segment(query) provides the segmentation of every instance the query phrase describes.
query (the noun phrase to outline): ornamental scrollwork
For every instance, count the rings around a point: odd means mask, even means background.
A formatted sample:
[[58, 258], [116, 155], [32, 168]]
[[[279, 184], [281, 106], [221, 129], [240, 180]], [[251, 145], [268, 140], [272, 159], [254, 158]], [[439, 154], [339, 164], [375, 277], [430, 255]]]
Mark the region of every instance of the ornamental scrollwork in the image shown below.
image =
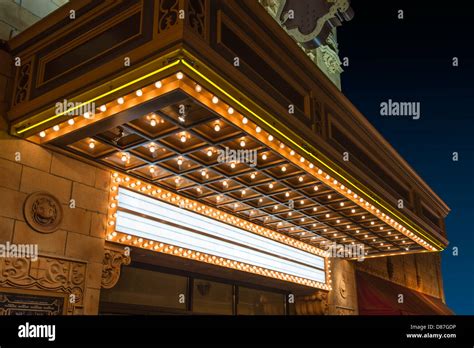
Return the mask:
[[13, 101], [13, 106], [21, 103], [27, 100], [29, 91], [31, 78], [32, 68], [32, 62], [30, 61], [22, 64], [19, 68], [17, 75], [15, 91]]
[[162, 32], [166, 31], [172, 27], [177, 24], [179, 15], [179, 0], [159, 0], [158, 21], [158, 33], [162, 33]]
[[187, 23], [190, 28], [200, 36], [204, 38], [205, 34], [205, 0], [190, 0], [186, 3], [188, 3]]
[[35, 260], [28, 258], [0, 258], [0, 288], [8, 288], [49, 291], [62, 293], [67, 295], [67, 314], [73, 314], [75, 307], [83, 307], [83, 298], [85, 282], [86, 267], [86, 263], [51, 257], [40, 256]]
[[122, 265], [130, 265], [131, 259], [129, 255], [125, 254], [123, 250], [105, 249], [104, 260], [103, 258], [102, 280], [101, 287], [107, 289], [111, 288], [115, 286], [120, 276], [121, 268]]
[[322, 60], [324, 64], [327, 68], [329, 72], [333, 74], [337, 73], [341, 73], [343, 70], [341, 67], [341, 62], [339, 57], [337, 53], [330, 48], [329, 46], [324, 45], [319, 47], [319, 49], [322, 55]]

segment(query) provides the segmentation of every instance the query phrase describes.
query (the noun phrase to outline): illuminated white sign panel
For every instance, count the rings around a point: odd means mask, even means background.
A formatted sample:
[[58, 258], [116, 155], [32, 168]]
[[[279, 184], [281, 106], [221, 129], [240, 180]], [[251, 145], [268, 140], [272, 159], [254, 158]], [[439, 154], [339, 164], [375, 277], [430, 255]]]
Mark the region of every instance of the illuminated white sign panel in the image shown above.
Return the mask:
[[123, 188], [119, 188], [116, 230], [120, 232], [173, 245], [184, 248], [225, 258], [292, 275], [323, 283], [325, 283], [324, 258], [230, 225], [215, 220], [199, 214], [177, 207]]

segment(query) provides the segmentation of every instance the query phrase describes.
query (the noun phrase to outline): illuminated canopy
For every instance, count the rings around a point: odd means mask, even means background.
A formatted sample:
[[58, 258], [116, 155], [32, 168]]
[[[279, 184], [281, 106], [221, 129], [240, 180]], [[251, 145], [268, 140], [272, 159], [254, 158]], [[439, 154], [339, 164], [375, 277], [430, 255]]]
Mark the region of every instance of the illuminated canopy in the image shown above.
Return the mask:
[[[20, 124], [14, 127], [16, 133], [38, 143], [55, 145], [107, 165], [136, 179], [179, 194], [273, 231], [277, 231], [321, 249], [332, 242], [364, 245], [366, 257], [370, 257], [442, 250], [444, 244], [415, 224], [358, 182], [352, 180], [313, 151], [302, 146], [297, 136], [286, 129], [278, 128], [265, 117], [263, 109], [256, 105], [246, 105], [231, 94], [233, 87], [217, 84], [203, 72], [184, 59], [178, 59], [159, 69], [89, 100], [97, 103], [96, 115], [52, 115], [35, 124]], [[256, 154], [257, 162], [219, 161], [219, 155], [228, 150], [251, 150]]]

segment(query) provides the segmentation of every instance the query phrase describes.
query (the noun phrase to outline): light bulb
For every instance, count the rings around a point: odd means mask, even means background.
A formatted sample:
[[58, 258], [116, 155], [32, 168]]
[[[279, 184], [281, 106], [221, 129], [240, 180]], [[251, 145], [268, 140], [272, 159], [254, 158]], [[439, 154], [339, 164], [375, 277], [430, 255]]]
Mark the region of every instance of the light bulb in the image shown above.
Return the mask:
[[199, 93], [200, 92], [202, 91], [202, 88], [198, 83], [195, 87], [195, 91]]
[[244, 140], [243, 139], [240, 143], [241, 148], [242, 147], [245, 147], [246, 144]]
[[92, 149], [96, 148], [95, 147], [95, 143], [91, 141], [89, 144], [89, 148]]
[[262, 160], [266, 160], [267, 159], [267, 155], [265, 154], [262, 155]]
[[91, 114], [89, 112], [85, 112], [83, 116], [85, 116], [83, 117], [87, 119], [91, 118]]
[[59, 125], [55, 125], [53, 128], [54, 131], [58, 131], [60, 129]]
[[218, 97], [214, 96], [213, 95], [212, 102], [212, 103], [217, 104], [219, 101]]
[[157, 88], [161, 88], [162, 86], [162, 82], [161, 81], [157, 81], [156, 83], [155, 81], [155, 87]]
[[259, 133], [261, 132], [261, 128], [257, 126], [256, 128], [256, 132]]
[[101, 105], [103, 106], [99, 106], [101, 107], [99, 108], [101, 112], [105, 112], [107, 109], [106, 105]]
[[124, 103], [124, 99], [125, 98], [121, 97], [117, 99], [117, 103], [121, 105]]
[[211, 157], [213, 153], [212, 154], [212, 150], [208, 150], [207, 152], [207, 156], [210, 157]]
[[39, 134], [40, 137], [43, 138], [46, 136], [46, 132], [45, 131], [41, 131]]
[[269, 141], [273, 141], [274, 137], [271, 135], [269, 135], [268, 138]]
[[183, 160], [182, 159], [178, 159], [177, 162], [177, 163], [180, 167], [183, 163]]
[[242, 120], [243, 125], [244, 124], [247, 124], [248, 122], [248, 120], [245, 116]]
[[183, 143], [185, 143], [187, 139], [186, 136], [187, 135], [183, 135], [180, 137], [180, 141]]
[[176, 75], [177, 79], [179, 80], [183, 79], [184, 76], [182, 72], [178, 72]]
[[150, 125], [153, 127], [154, 127], [158, 124], [157, 123], [156, 119], [151, 119], [150, 121]]
[[229, 114], [233, 114], [234, 112], [234, 110], [231, 106], [230, 108], [229, 106], [228, 111]]
[[217, 123], [214, 127], [215, 132], [219, 132], [221, 129], [220, 125], [218, 124]]
[[284, 165], [281, 169], [282, 172], [286, 172], [286, 168]]
[[68, 124], [70, 125], [74, 125], [75, 122], [74, 119], [73, 120], [72, 118], [68, 120]]
[[155, 168], [154, 167], [150, 167], [149, 170], [149, 172], [153, 174], [155, 172]]
[[156, 151], [156, 147], [154, 145], [150, 145], [152, 146], [149, 146], [149, 150], [152, 154], [153, 153]]

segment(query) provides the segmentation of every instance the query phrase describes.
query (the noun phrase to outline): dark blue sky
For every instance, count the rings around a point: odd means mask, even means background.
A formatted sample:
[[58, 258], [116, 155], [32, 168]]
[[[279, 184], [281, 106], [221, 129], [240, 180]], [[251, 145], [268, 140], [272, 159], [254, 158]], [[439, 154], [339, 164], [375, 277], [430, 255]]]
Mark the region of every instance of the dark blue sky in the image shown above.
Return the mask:
[[[449, 246], [442, 254], [444, 287], [448, 306], [458, 314], [474, 314], [474, 247], [473, 224], [474, 210], [472, 204], [474, 193], [474, 147], [473, 143], [474, 117], [473, 113], [474, 105], [474, 37], [472, 14], [454, 2], [439, 2], [420, 0], [396, 0], [370, 1], [352, 0], [352, 6], [355, 11], [354, 20], [345, 23], [338, 31], [340, 57], [349, 57], [349, 64], [342, 76], [342, 89], [345, 94], [430, 186], [450, 207], [451, 211], [446, 221]], [[408, 118], [380, 116], [380, 102], [389, 100], [421, 102], [421, 117], [418, 121]], [[459, 57], [459, 67], [452, 67], [452, 57]], [[459, 162], [453, 162], [451, 154], [455, 151], [459, 153]], [[404, 10], [404, 20], [397, 19], [398, 9]], [[453, 256], [452, 251], [453, 246], [459, 247], [459, 256]]]

